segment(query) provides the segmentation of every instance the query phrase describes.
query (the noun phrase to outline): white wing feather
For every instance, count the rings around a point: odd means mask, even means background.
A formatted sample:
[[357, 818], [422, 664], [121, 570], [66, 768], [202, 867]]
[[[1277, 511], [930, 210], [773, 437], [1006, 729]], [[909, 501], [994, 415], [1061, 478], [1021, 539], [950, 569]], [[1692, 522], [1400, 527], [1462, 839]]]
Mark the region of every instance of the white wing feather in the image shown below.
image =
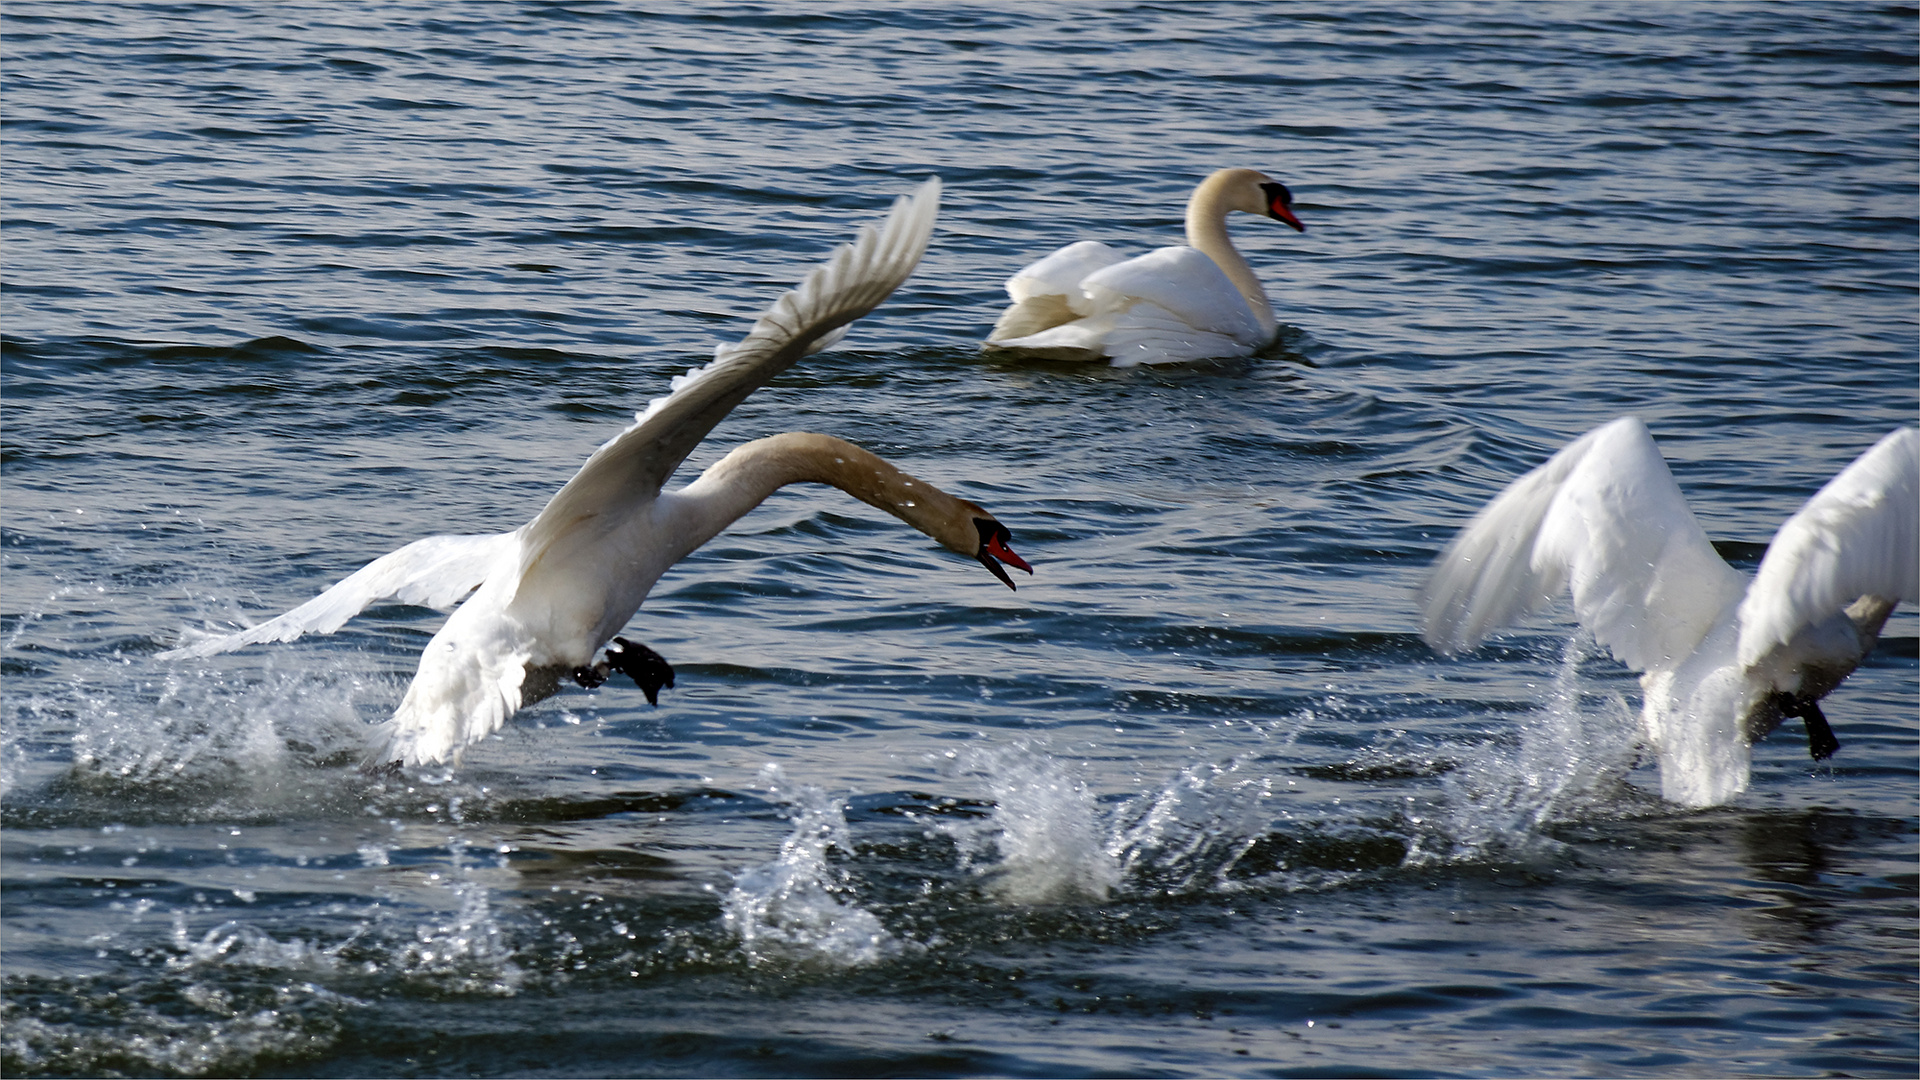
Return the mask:
[[1062, 296], [1082, 314], [1086, 314], [1081, 284], [1091, 273], [1125, 261], [1126, 257], [1106, 244], [1089, 240], [1071, 244], [1024, 268], [1007, 281], [1006, 287], [1009, 297], [1017, 303], [1043, 296]]
[[450, 608], [482, 582], [495, 562], [517, 545], [517, 533], [485, 535], [444, 535], [424, 538], [378, 558], [309, 601], [273, 619], [237, 633], [207, 639], [157, 654], [160, 659], [203, 658], [258, 643], [291, 641], [307, 633], [330, 634], [372, 604], [388, 599], [445, 610]]
[[1920, 601], [1920, 430], [1904, 428], [1891, 433], [1836, 476], [1779, 528], [1740, 609], [1739, 662], [1749, 667], [1775, 647], [1791, 641], [1803, 628], [1827, 619], [1864, 595], [1909, 602]]
[[673, 393], [653, 400], [633, 424], [597, 449], [526, 528], [521, 575], [529, 578], [554, 541], [612, 509], [655, 497], [670, 475], [721, 419], [752, 392], [805, 355], [840, 339], [845, 327], [877, 306], [911, 275], [928, 246], [937, 216], [941, 184], [931, 177], [911, 196], [899, 197], [882, 227], [862, 226], [853, 244], [841, 245], [827, 262], [813, 269], [798, 287], [783, 294], [764, 312], [741, 342], [716, 347], [714, 361], [673, 380]]
[[1248, 347], [1243, 339], [1228, 333], [1198, 328], [1177, 314], [1152, 301], [1140, 300], [1123, 312], [1095, 317], [1085, 322], [1101, 324], [1101, 346], [1113, 367], [1130, 367], [1145, 363], [1187, 362], [1241, 354]]
[[1258, 347], [1266, 342], [1245, 298], [1215, 261], [1200, 250], [1189, 246], [1171, 246], [1098, 270], [1081, 282], [1095, 312], [1121, 310], [1143, 303], [1157, 305], [1195, 331], [1225, 336], [1237, 345], [1232, 354]]
[[1637, 670], [1666, 666], [1690, 654], [1744, 588], [1744, 578], [1719, 558], [1679, 491], [1643, 423], [1629, 416], [1598, 428], [1565, 447], [1542, 466], [1520, 478], [1482, 510], [1441, 555], [1421, 597], [1427, 641], [1444, 654], [1461, 652], [1569, 588], [1578, 620], [1622, 662]]

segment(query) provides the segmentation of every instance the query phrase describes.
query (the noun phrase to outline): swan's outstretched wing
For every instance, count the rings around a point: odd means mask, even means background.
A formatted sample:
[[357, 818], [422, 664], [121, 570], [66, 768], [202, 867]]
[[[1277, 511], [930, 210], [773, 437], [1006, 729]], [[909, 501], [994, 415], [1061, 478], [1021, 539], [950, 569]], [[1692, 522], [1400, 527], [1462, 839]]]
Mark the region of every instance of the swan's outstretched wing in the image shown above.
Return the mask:
[[517, 543], [517, 533], [485, 535], [446, 535], [423, 538], [371, 562], [311, 600], [275, 618], [238, 633], [210, 638], [157, 654], [161, 659], [200, 658], [258, 643], [293, 640], [307, 633], [330, 634], [370, 605], [386, 599], [447, 610], [481, 583], [498, 560], [512, 552]]
[[1682, 497], [1643, 423], [1629, 416], [1591, 431], [1515, 482], [1488, 504], [1442, 553], [1421, 596], [1426, 640], [1440, 653], [1463, 652], [1568, 587], [1580, 622], [1622, 662], [1637, 670], [1673, 665], [1690, 653], [1744, 589], [1744, 578], [1719, 558]]
[[1778, 530], [1740, 609], [1739, 661], [1750, 666], [1776, 646], [1788, 643], [1802, 628], [1827, 619], [1864, 595], [1909, 602], [1920, 601], [1920, 431], [1905, 427], [1888, 435], [1830, 481]]
[[899, 197], [882, 227], [863, 226], [854, 243], [840, 247], [829, 261], [813, 270], [798, 287], [780, 296], [739, 343], [717, 347], [714, 362], [675, 379], [672, 394], [652, 401], [636, 422], [597, 450], [526, 528], [522, 571], [530, 570], [554, 540], [611, 508], [654, 497], [671, 474], [719, 421], [756, 389], [806, 355], [837, 341], [843, 328], [878, 305], [909, 277], [927, 248], [935, 222], [941, 188], [938, 178], [931, 178], [910, 197]]

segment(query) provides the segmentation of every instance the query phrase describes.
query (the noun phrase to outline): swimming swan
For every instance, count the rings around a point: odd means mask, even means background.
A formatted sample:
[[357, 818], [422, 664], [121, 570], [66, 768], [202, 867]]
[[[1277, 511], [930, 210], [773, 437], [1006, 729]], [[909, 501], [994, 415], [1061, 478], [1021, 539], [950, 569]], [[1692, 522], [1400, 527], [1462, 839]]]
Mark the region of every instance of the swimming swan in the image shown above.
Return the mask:
[[1248, 355], [1274, 340], [1277, 323], [1265, 290], [1226, 232], [1226, 214], [1238, 211], [1274, 218], [1304, 233], [1287, 187], [1254, 170], [1234, 168], [1215, 171], [1196, 188], [1188, 202], [1185, 223], [1188, 246], [1165, 247], [1129, 260], [1098, 240], [1071, 244], [1018, 272], [1005, 285], [1013, 304], [998, 318], [984, 348], [1052, 359], [1087, 360], [1110, 358], [1113, 367]]
[[[868, 228], [769, 308], [740, 343], [716, 347], [714, 362], [675, 379], [671, 394], [653, 401], [631, 426], [599, 448], [529, 523], [502, 535], [430, 536], [381, 557], [298, 608], [253, 628], [163, 652], [160, 657], [203, 657], [251, 644], [332, 632], [369, 605], [385, 598], [444, 609], [460, 604], [423, 652], [417, 673], [393, 717], [375, 730], [368, 766], [437, 764], [501, 727], [516, 710], [556, 691], [562, 677], [595, 687], [613, 670], [628, 673], [654, 701], [660, 685], [672, 686], [672, 669], [653, 651], [612, 636], [633, 616], [660, 575], [787, 483], [826, 482], [902, 519], [953, 550], [977, 559], [1012, 588], [1002, 563], [1032, 572], [1008, 546], [1009, 531], [980, 506], [945, 494], [858, 447], [823, 434], [787, 433], [741, 445], [676, 493], [661, 491], [665, 481], [718, 422], [753, 391], [805, 355], [839, 340], [846, 326], [875, 307], [909, 276], [929, 244], [941, 187], [931, 178], [910, 198], [899, 198], [881, 229]], [[611, 639], [604, 660], [593, 654]]]
[[1832, 479], [1777, 531], [1752, 582], [1720, 559], [1679, 492], [1644, 424], [1627, 416], [1588, 433], [1515, 482], [1479, 512], [1436, 561], [1420, 599], [1426, 640], [1440, 653], [1455, 655], [1570, 588], [1577, 618], [1613, 656], [1642, 675], [1644, 732], [1658, 754], [1664, 798], [1693, 808], [1723, 804], [1748, 786], [1751, 745], [1791, 715], [1805, 719], [1812, 757], [1824, 760], [1839, 747], [1818, 705], [1865, 657], [1897, 602], [1920, 600], [1920, 433], [1911, 427], [1894, 431]]

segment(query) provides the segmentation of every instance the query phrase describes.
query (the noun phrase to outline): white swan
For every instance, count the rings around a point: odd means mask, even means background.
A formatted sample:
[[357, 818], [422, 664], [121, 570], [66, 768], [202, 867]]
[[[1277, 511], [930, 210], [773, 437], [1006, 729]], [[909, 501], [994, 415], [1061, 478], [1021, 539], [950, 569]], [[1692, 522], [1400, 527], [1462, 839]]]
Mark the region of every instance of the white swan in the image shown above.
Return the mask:
[[941, 187], [931, 178], [910, 198], [898, 199], [882, 229], [868, 228], [769, 308], [740, 343], [716, 347], [714, 362], [675, 379], [671, 395], [654, 400], [632, 425], [598, 449], [528, 524], [503, 535], [427, 537], [381, 557], [305, 604], [251, 629], [162, 652], [160, 657], [202, 657], [260, 642], [292, 640], [306, 633], [330, 633], [371, 604], [385, 598], [445, 609], [466, 598], [427, 645], [412, 683], [393, 717], [377, 730], [367, 764], [436, 764], [497, 729], [520, 707], [556, 691], [562, 677], [597, 686], [612, 669], [627, 672], [654, 699], [660, 685], [672, 685], [672, 669], [652, 651], [619, 638], [598, 663], [593, 655], [633, 616], [661, 574], [787, 483], [829, 483], [908, 522], [954, 551], [976, 558], [1012, 588], [1001, 562], [1032, 572], [1008, 547], [1009, 531], [979, 506], [950, 496], [852, 445], [824, 435], [789, 433], [743, 444], [678, 492], [662, 492], [664, 482], [711, 429], [750, 393], [806, 354], [829, 345], [908, 277], [927, 248]]
[[1189, 246], [1166, 247], [1129, 260], [1098, 240], [1074, 243], [1019, 271], [1005, 285], [1013, 304], [999, 317], [984, 347], [1050, 359], [1093, 360], [1108, 358], [1117, 367], [1248, 355], [1273, 341], [1278, 323], [1261, 283], [1228, 236], [1225, 216], [1234, 210], [1272, 218], [1306, 231], [1291, 209], [1292, 196], [1285, 186], [1254, 170], [1234, 168], [1215, 171], [1195, 189], [1188, 204], [1184, 226]]
[[1518, 480], [1482, 510], [1439, 557], [1421, 597], [1426, 641], [1443, 654], [1459, 653], [1568, 588], [1580, 623], [1642, 679], [1644, 732], [1659, 756], [1663, 797], [1696, 808], [1721, 804], [1747, 788], [1752, 744], [1790, 715], [1805, 719], [1812, 757], [1823, 760], [1839, 747], [1816, 703], [1858, 666], [1898, 601], [1920, 601], [1920, 432], [1899, 428], [1837, 475], [1778, 530], [1751, 584], [1718, 556], [1682, 497], [1643, 423], [1629, 416], [1591, 431]]

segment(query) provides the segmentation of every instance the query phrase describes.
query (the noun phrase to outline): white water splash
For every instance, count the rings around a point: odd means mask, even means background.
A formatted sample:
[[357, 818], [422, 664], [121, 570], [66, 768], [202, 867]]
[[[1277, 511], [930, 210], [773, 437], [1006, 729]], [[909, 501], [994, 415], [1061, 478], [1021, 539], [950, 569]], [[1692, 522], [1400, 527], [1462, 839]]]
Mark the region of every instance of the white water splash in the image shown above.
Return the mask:
[[1484, 749], [1443, 778], [1440, 803], [1415, 822], [1421, 825], [1405, 859], [1407, 866], [1470, 860], [1493, 854], [1525, 858], [1548, 854], [1561, 846], [1544, 832], [1552, 825], [1616, 811], [1632, 794], [1624, 778], [1637, 762], [1642, 736], [1638, 715], [1617, 692], [1591, 708], [1584, 699], [1579, 668], [1596, 647], [1583, 631], [1568, 640], [1546, 704], [1521, 723], [1517, 745], [1496, 745]]
[[772, 796], [786, 802], [794, 827], [775, 860], [740, 874], [723, 903], [723, 925], [737, 938], [749, 964], [757, 966], [772, 959], [822, 963], [837, 967], [860, 966], [899, 956], [905, 946], [886, 931], [876, 916], [857, 904], [849, 879], [828, 860], [830, 850], [853, 854], [842, 803], [809, 784], [790, 791], [777, 765], [769, 765], [761, 772]]
[[1157, 792], [1148, 792], [1124, 804], [1116, 814], [1107, 851], [1129, 881], [1152, 880], [1158, 890], [1171, 893], [1231, 888], [1226, 873], [1272, 825], [1276, 814], [1276, 777], [1270, 769], [1236, 756], [1223, 763], [1191, 765], [1181, 770]]
[[[1053, 756], [1022, 744], [1003, 748], [980, 748], [967, 751], [958, 761], [961, 770], [979, 775], [987, 783], [995, 809], [984, 821], [947, 822], [938, 827], [958, 842], [963, 860], [987, 876], [990, 892], [1007, 903], [1036, 904], [1107, 898], [1123, 881], [1119, 857], [1110, 849], [1108, 824], [1090, 787]], [[988, 853], [998, 856], [994, 862], [980, 861]]]

